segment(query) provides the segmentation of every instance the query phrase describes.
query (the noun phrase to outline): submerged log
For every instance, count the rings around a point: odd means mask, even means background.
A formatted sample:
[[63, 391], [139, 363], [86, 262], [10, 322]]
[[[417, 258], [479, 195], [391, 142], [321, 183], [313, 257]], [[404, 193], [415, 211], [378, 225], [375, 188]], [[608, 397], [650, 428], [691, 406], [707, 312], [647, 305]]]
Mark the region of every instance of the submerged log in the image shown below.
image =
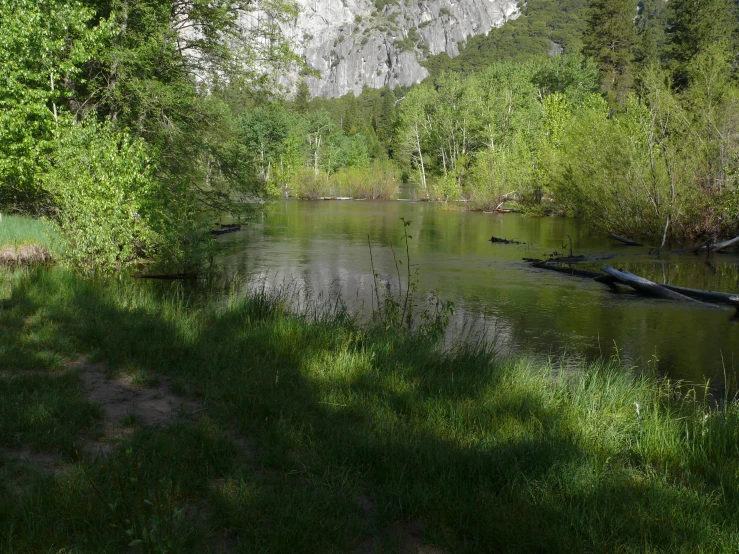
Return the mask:
[[721, 303], [726, 304], [735, 305], [734, 299], [739, 297], [734, 294], [682, 287], [668, 284], [663, 284], [662, 286], [669, 289], [689, 297], [706, 302]]
[[236, 224], [232, 225], [224, 226], [223, 224], [221, 229], [215, 229], [210, 231], [211, 235], [217, 236], [230, 233], [239, 231], [241, 229], [241, 225]]
[[637, 242], [620, 236], [610, 232], [609, 237], [613, 239], [621, 242], [629, 246], [637, 246], [641, 247], [645, 245], [642, 244]]
[[642, 277], [637, 276], [627, 271], [618, 270], [610, 266], [604, 266], [600, 269], [605, 273], [611, 276], [618, 282], [625, 284], [642, 293], [648, 295], [672, 300], [682, 302], [701, 303], [700, 301], [660, 285]]
[[525, 244], [527, 243], [517, 241], [515, 240], [510, 240], [502, 238], [498, 238], [494, 236], [493, 235], [489, 241], [493, 243], [510, 244]]
[[550, 263], [546, 261], [541, 261], [532, 264], [532, 267], [549, 270], [575, 276], [592, 279], [599, 276], [603, 275], [602, 273], [593, 271], [577, 269], [572, 267], [566, 267]]

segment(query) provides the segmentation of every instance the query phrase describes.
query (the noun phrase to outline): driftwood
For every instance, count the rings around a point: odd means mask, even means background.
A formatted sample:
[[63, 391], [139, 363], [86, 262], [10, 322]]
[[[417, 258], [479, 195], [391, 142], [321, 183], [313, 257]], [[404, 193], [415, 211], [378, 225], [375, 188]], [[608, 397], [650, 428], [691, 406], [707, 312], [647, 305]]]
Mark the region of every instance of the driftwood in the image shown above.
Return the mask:
[[489, 241], [493, 243], [510, 244], [526, 244], [526, 243], [513, 240], [510, 240], [502, 238], [497, 238], [493, 236]]
[[613, 239], [621, 242], [629, 246], [636, 246], [640, 247], [645, 246], [642, 244], [637, 242], [620, 236], [612, 233], [608, 236]]
[[720, 243], [712, 244], [714, 245], [705, 244], [696, 250], [696, 252], [719, 252], [734, 245], [739, 244], [739, 236], [734, 238]]
[[625, 284], [642, 293], [648, 295], [682, 302], [701, 303], [700, 301], [660, 285], [642, 277], [637, 276], [627, 271], [618, 270], [610, 266], [604, 266], [600, 269], [605, 273], [611, 276], [618, 282]]

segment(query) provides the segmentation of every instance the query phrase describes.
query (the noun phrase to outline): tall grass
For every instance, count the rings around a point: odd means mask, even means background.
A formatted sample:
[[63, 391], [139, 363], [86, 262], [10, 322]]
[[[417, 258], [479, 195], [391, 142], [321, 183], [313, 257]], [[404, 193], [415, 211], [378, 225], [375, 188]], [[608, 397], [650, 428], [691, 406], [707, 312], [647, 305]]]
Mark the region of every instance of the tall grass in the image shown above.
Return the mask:
[[[135, 283], [125, 280], [84, 281], [60, 268], [18, 276], [0, 311], [0, 366], [11, 371], [0, 376], [0, 448], [58, 449], [70, 469], [57, 475], [42, 475], [30, 468], [8, 465], [0, 475], [0, 543], [6, 551], [47, 551], [52, 548], [94, 552], [122, 550], [143, 527], [124, 522], [168, 513], [159, 542], [139, 543], [149, 551], [205, 551], [227, 546], [242, 552], [398, 552], [401, 546], [387, 530], [409, 522], [421, 527], [419, 541], [451, 552], [733, 552], [739, 542], [739, 407], [733, 401], [711, 406], [696, 400], [700, 393], [606, 361], [572, 367], [495, 357], [483, 343], [444, 351], [432, 336], [402, 325], [363, 325], [341, 308], [309, 311], [311, 315], [291, 313], [280, 293], [231, 294], [225, 303], [221, 291], [190, 291], [178, 285]], [[73, 374], [58, 382], [25, 370], [63, 367], [63, 360], [81, 354], [107, 362], [113, 372], [140, 369], [170, 377], [182, 394], [202, 399], [204, 408], [196, 421], [161, 429], [139, 428], [108, 461], [76, 462], [73, 446], [97, 428], [99, 415], [87, 405]]]
[[0, 223], [0, 247], [5, 246], [10, 246], [15, 247], [32, 244], [37, 244], [45, 247], [58, 255], [62, 249], [62, 243], [61, 238], [51, 223], [42, 219], [36, 219], [24, 216], [3, 214]]
[[397, 168], [390, 162], [375, 161], [367, 167], [361, 168], [352, 167], [339, 169], [335, 173], [328, 175], [322, 171], [317, 174], [311, 169], [303, 169], [295, 179], [291, 189], [291, 195], [304, 199], [313, 199], [329, 197], [347, 197], [359, 199], [390, 199], [398, 192], [400, 180]]

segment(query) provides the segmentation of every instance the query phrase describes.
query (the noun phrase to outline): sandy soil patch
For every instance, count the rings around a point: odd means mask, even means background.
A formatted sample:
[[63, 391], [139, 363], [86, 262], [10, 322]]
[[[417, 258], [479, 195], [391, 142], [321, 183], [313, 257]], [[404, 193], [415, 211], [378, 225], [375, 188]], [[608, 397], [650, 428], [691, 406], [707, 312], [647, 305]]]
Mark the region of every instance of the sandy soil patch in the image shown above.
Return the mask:
[[78, 367], [88, 401], [98, 404], [102, 408], [104, 416], [103, 436], [98, 440], [88, 440], [83, 448], [89, 453], [106, 455], [123, 439], [131, 435], [135, 425], [159, 426], [174, 422], [179, 418], [191, 416], [203, 409], [201, 403], [179, 397], [172, 392], [168, 380], [161, 377], [157, 377], [157, 385], [153, 387], [145, 387], [135, 384], [132, 377], [125, 375], [108, 377], [106, 364], [87, 364], [76, 362], [70, 367]]

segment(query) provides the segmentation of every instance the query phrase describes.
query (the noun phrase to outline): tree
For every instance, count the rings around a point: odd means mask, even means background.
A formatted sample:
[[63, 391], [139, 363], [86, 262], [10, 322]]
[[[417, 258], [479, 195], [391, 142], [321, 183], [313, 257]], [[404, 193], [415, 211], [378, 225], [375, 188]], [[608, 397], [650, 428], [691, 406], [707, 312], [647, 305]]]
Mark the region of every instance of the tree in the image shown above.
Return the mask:
[[583, 38], [584, 47], [583, 52], [587, 55], [593, 57], [598, 65], [602, 87], [612, 104], [624, 105], [634, 80], [633, 64], [637, 45], [636, 30], [633, 21], [637, 13], [635, 0], [591, 0], [586, 32]]
[[663, 0], [641, 0], [639, 14], [636, 20], [638, 38], [637, 61], [642, 68], [658, 63], [664, 58], [666, 45], [667, 5]]
[[[112, 126], [103, 135], [119, 146], [127, 140], [135, 142], [153, 162], [148, 166], [158, 193], [149, 196], [161, 206], [160, 220], [169, 222], [172, 232], [156, 232], [160, 245], [147, 251], [175, 263], [173, 253], [180, 253], [182, 264], [191, 265], [190, 245], [202, 242], [193, 233], [197, 211], [204, 208], [241, 213], [257, 205], [244, 201], [264, 194], [263, 181], [245, 178], [249, 172], [232, 111], [218, 95], [210, 93], [220, 81], [235, 82], [255, 93], [271, 94], [278, 68], [295, 60], [281, 36], [278, 23], [296, 12], [288, 0], [271, 0], [257, 4], [245, 0], [88, 0], [85, 4], [57, 0], [0, 0], [0, 194], [0, 207], [54, 214], [63, 229], [82, 221], [82, 217], [67, 218], [61, 206], [73, 206], [51, 184], [82, 177], [57, 154], [76, 142], [69, 136], [81, 132], [80, 144], [92, 149], [94, 141], [87, 141], [97, 122]], [[94, 181], [80, 180], [80, 194], [100, 195], [100, 202], [114, 202]], [[115, 184], [116, 171], [109, 172], [110, 187], [124, 187], [124, 183]], [[131, 244], [117, 243], [120, 251], [138, 251]], [[128, 242], [133, 234], [117, 234]], [[100, 264], [110, 267], [101, 253]], [[109, 225], [104, 218], [98, 224]], [[100, 249], [90, 248], [92, 255]]]
[[384, 145], [388, 146], [391, 142], [394, 132], [394, 126], [396, 117], [395, 110], [395, 96], [391, 89], [383, 92], [379, 112], [375, 119], [375, 128], [378, 138]]
[[352, 91], [347, 95], [346, 108], [342, 117], [342, 129], [345, 135], [350, 136], [358, 132], [361, 126], [361, 120], [356, 98]]
[[59, 128], [69, 124], [70, 116], [67, 105], [73, 98], [72, 83], [81, 76], [84, 63], [97, 54], [114, 32], [109, 20], [100, 20], [94, 24], [94, 11], [78, 2], [63, 2], [59, 0], [0, 0], [0, 209], [37, 213], [48, 211], [51, 207], [47, 192], [43, 189], [41, 177], [47, 166], [47, 160], [54, 147], [54, 137]]
[[410, 158], [411, 165], [417, 168], [419, 175], [419, 183], [424, 193], [428, 198], [428, 186], [426, 169], [424, 161], [424, 143], [430, 134], [430, 124], [428, 114], [436, 103], [437, 97], [436, 92], [430, 87], [426, 85], [421, 85], [412, 89], [399, 104], [399, 123], [400, 127], [398, 137], [402, 147], [407, 151]]
[[688, 66], [697, 55], [709, 48], [715, 49], [718, 44], [724, 51], [727, 59], [734, 61], [737, 51], [737, 9], [733, 0], [674, 0], [668, 3], [671, 21], [668, 31], [670, 42], [670, 52], [677, 87], [685, 88], [688, 83]]
[[308, 85], [302, 80], [298, 82], [294, 103], [296, 111], [301, 114], [307, 113], [308, 108], [308, 104], [310, 97], [310, 93]]

